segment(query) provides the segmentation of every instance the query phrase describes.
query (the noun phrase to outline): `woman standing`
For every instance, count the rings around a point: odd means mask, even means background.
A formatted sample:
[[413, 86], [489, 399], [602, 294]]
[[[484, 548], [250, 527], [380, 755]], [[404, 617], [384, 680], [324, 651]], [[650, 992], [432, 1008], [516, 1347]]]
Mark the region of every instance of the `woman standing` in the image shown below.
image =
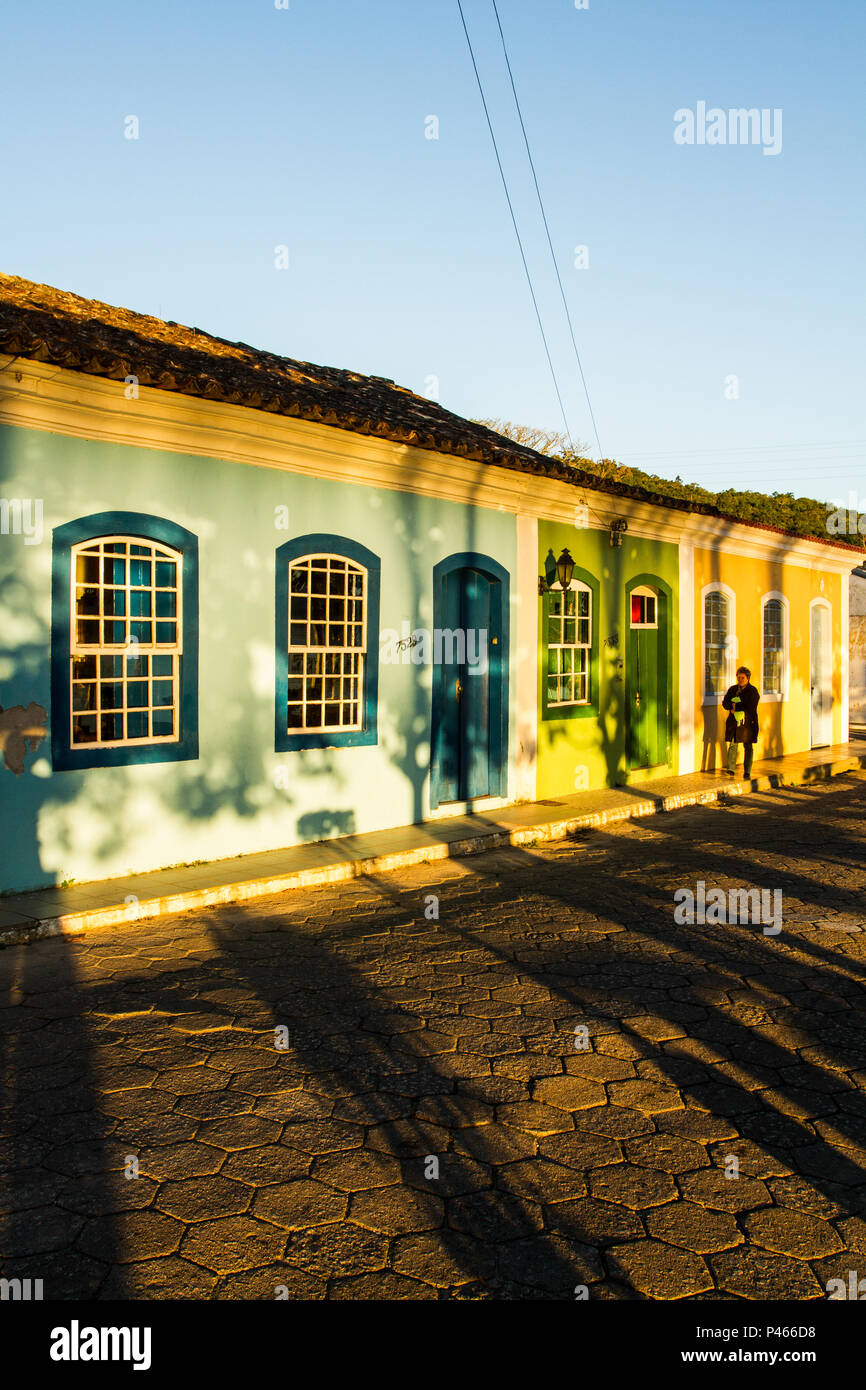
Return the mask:
[[727, 773], [734, 776], [737, 760], [737, 743], [744, 744], [744, 777], [749, 778], [751, 773], [754, 747], [758, 734], [757, 709], [760, 697], [757, 689], [750, 684], [750, 670], [742, 665], [736, 672], [736, 683], [727, 690], [722, 702], [723, 708], [729, 711], [725, 729], [725, 739], [728, 744], [727, 759]]

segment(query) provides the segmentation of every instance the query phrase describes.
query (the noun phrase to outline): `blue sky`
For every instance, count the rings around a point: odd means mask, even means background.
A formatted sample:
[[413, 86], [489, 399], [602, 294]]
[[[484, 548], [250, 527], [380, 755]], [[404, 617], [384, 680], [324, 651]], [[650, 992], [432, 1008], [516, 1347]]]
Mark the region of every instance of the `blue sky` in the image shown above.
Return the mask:
[[[3, 203], [0, 268], [299, 358], [389, 377], [424, 394], [437, 377], [440, 402], [460, 414], [563, 428], [454, 0], [292, 0], [285, 11], [269, 0], [150, 0], [146, 6], [46, 2], [9, 11], [4, 21]], [[497, 0], [604, 453], [669, 477], [846, 499], [852, 489], [866, 501], [864, 398], [864, 215], [862, 67], [866, 12], [861, 0], [593, 0], [581, 11], [569, 0]], [[592, 432], [526, 161], [490, 0], [463, 0], [573, 436], [590, 442]], [[782, 152], [767, 156], [759, 146], [675, 144], [674, 112], [703, 102], [721, 108], [782, 109]], [[275, 269], [274, 247], [289, 247], [289, 269]], [[123, 138], [128, 115], [140, 119], [139, 140]], [[573, 268], [577, 245], [589, 247], [589, 268]], [[439, 139], [424, 138], [430, 115], [438, 117]]]

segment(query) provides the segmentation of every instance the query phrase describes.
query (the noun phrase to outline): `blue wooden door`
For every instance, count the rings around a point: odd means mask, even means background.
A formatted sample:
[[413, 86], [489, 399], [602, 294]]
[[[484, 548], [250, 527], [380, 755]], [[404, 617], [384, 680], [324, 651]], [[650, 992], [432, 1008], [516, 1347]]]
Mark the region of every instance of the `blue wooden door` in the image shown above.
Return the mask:
[[441, 707], [439, 713], [439, 802], [462, 801], [499, 793], [498, 749], [491, 748], [491, 679], [498, 680], [499, 636], [499, 585], [477, 570], [467, 567], [453, 570], [444, 576], [441, 612]]

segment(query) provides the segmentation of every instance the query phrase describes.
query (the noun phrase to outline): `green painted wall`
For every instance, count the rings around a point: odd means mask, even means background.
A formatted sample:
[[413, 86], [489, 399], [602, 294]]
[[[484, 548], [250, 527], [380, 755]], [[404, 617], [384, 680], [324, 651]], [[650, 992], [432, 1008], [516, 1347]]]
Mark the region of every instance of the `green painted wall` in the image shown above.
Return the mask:
[[[595, 625], [598, 640], [595, 672], [597, 707], [568, 718], [545, 708], [544, 679], [547, 658], [543, 600], [539, 597], [538, 734], [537, 797], [541, 798], [571, 794], [582, 789], [619, 785], [677, 773], [678, 647], [678, 548], [671, 543], [633, 538], [626, 534], [621, 547], [611, 547], [608, 532], [543, 521], [539, 523], [539, 574], [548, 573], [565, 546], [576, 562], [575, 578], [586, 578], [578, 572], [582, 570], [598, 583]], [[671, 646], [670, 694], [672, 715], [671, 766], [657, 769], [628, 771], [626, 764], [626, 681], [627, 633], [626, 590], [632, 579], [651, 574], [667, 584], [672, 592], [670, 606]]]
[[[0, 703], [4, 708], [36, 702], [50, 711], [49, 675], [51, 527], [107, 509], [137, 511], [168, 518], [198, 535], [200, 546], [200, 758], [195, 761], [52, 773], [48, 740], [26, 757], [24, 775], [16, 776], [0, 761], [0, 843], [3, 847], [2, 891], [20, 890], [73, 879], [82, 882], [198, 860], [208, 860], [419, 821], [428, 814], [431, 668], [406, 663], [380, 665], [378, 746], [275, 753], [273, 746], [274, 632], [274, 552], [292, 536], [326, 531], [357, 539], [381, 557], [381, 628], [433, 627], [432, 576], [433, 566], [453, 552], [477, 550], [495, 558], [512, 574], [512, 634], [516, 625], [516, 529], [514, 515], [386, 490], [343, 484], [210, 458], [174, 454], [2, 426], [0, 433], [0, 497], [41, 499], [45, 518], [42, 543], [29, 545], [21, 535], [0, 535]], [[277, 529], [274, 516], [280, 507], [289, 507], [289, 528]], [[509, 724], [509, 768], [514, 767], [514, 718]], [[513, 671], [509, 704], [515, 707]]]

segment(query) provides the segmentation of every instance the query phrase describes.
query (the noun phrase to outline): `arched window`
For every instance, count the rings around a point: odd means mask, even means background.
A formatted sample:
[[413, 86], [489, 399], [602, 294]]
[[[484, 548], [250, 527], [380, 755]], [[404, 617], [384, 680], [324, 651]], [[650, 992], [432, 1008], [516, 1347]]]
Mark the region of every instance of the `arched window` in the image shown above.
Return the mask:
[[710, 703], [720, 701], [728, 687], [733, 683], [735, 652], [735, 602], [733, 593], [721, 584], [715, 584], [704, 591], [703, 637], [704, 701]]
[[642, 585], [631, 590], [630, 603], [630, 627], [658, 628], [658, 596], [656, 590], [646, 585]]
[[195, 757], [197, 753], [196, 671], [197, 667], [197, 539], [187, 531], [160, 518], [127, 512], [90, 517], [56, 528], [54, 535], [54, 580], [52, 662], [52, 747], [55, 768], [69, 768]]
[[351, 540], [329, 535], [312, 535], [291, 540], [277, 550], [277, 672], [275, 746], [279, 750], [375, 743], [377, 738], [378, 625], [380, 565], [376, 555]]
[[781, 700], [786, 697], [787, 671], [787, 602], [782, 595], [774, 594], [765, 597], [763, 604], [762, 621], [762, 675], [761, 698]]

